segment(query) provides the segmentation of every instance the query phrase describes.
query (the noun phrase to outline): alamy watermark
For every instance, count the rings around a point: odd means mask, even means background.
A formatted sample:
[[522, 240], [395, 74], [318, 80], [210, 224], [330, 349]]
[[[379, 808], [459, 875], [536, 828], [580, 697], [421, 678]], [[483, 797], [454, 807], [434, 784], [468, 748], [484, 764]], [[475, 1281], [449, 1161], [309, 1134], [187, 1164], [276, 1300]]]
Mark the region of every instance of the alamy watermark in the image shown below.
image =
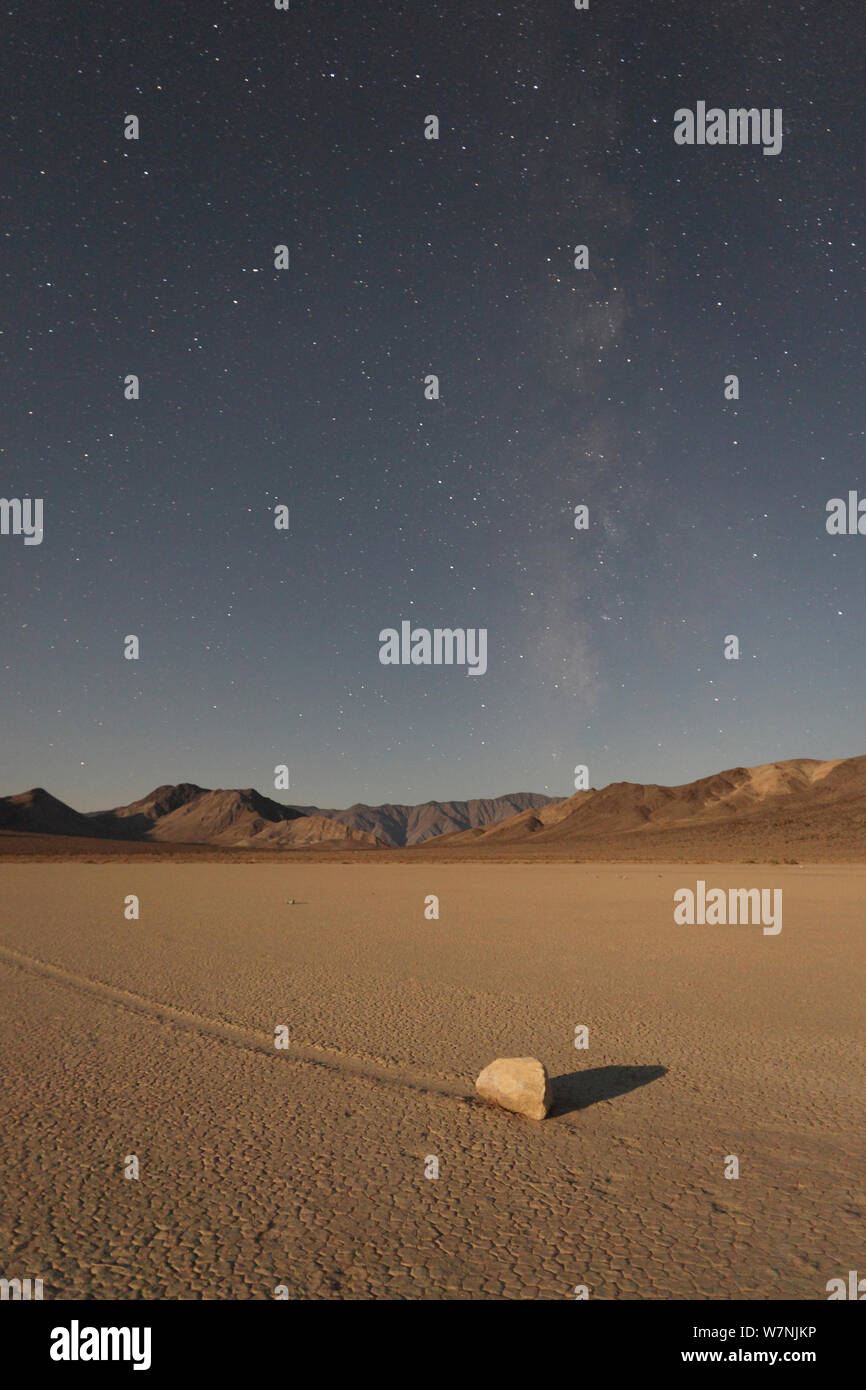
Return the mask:
[[0, 1301], [41, 1301], [43, 1297], [43, 1280], [39, 1278], [31, 1279], [10, 1278], [2, 1277], [0, 1281]]
[[43, 535], [43, 499], [17, 498], [6, 499], [0, 497], [0, 535], [24, 535], [24, 545], [38, 545], [42, 543]]
[[825, 1286], [828, 1296], [828, 1301], [841, 1300], [847, 1300], [862, 1301], [866, 1300], [866, 1278], [859, 1278], [857, 1270], [848, 1270], [847, 1285], [844, 1278], [838, 1277], [830, 1279]]
[[487, 629], [413, 628], [409, 620], [402, 620], [399, 633], [395, 628], [382, 629], [379, 634], [379, 662], [384, 665], [467, 665], [467, 675], [482, 675], [487, 671]]
[[827, 517], [825, 524], [827, 533], [833, 535], [866, 535], [866, 497], [861, 499], [856, 490], [848, 490], [847, 499], [839, 497], [829, 499], [826, 504]]
[[73, 1319], [68, 1327], [58, 1326], [52, 1329], [49, 1356], [54, 1361], [115, 1361], [131, 1362], [134, 1371], [147, 1370], [151, 1365], [151, 1347], [152, 1333], [150, 1327], [109, 1327], [81, 1326], [77, 1319]]
[[698, 880], [695, 891], [688, 888], [680, 888], [674, 892], [674, 922], [680, 925], [712, 925], [763, 924], [763, 934], [775, 935], [782, 931], [782, 889], [732, 888], [726, 891], [720, 888], [707, 890], [705, 881]]
[[783, 138], [781, 108], [708, 108], [706, 101], [697, 101], [695, 111], [682, 107], [674, 113], [674, 141], [680, 145], [727, 145], [762, 144], [765, 157], [780, 154]]

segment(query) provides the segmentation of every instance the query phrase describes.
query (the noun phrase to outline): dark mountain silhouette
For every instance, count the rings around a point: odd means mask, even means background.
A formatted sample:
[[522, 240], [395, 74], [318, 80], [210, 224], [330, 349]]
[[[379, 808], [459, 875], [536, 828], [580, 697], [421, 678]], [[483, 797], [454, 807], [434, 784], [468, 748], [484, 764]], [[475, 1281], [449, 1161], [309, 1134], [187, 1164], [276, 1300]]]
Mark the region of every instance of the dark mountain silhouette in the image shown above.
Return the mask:
[[77, 812], [50, 794], [44, 788], [38, 787], [25, 792], [0, 799], [0, 830], [35, 833], [93, 837], [105, 832], [97, 828], [92, 818]]

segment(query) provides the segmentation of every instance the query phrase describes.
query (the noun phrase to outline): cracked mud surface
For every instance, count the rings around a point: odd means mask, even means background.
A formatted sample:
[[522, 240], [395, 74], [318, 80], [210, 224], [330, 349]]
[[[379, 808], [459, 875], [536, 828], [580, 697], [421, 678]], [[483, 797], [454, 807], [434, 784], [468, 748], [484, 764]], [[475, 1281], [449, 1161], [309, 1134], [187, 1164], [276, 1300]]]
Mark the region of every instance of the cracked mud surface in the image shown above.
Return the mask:
[[[862, 1167], [863, 1001], [862, 901], [866, 870], [858, 867], [598, 865], [233, 865], [114, 863], [5, 866], [0, 924], [0, 1032], [3, 1050], [0, 1257], [6, 1277], [42, 1277], [47, 1298], [269, 1298], [284, 1284], [292, 1297], [567, 1298], [583, 1283], [596, 1298], [826, 1298], [826, 1281], [862, 1264], [866, 1185]], [[779, 937], [763, 937], [760, 927], [682, 927], [672, 924], [672, 892], [702, 876], [717, 886], [782, 886], [785, 924]], [[494, 1056], [537, 1054], [557, 1081], [554, 1117], [536, 1125], [475, 1102], [473, 1078]], [[123, 919], [126, 894], [140, 895], [141, 920]], [[440, 895], [440, 920], [424, 920], [426, 894]], [[589, 1026], [590, 1049], [574, 1050], [575, 1024]], [[739, 1156], [740, 1179], [724, 1179], [726, 1155]], [[137, 1155], [139, 1179], [124, 1179], [124, 1160]], [[288, 1027], [288, 1048], [274, 1048], [275, 1025]], [[424, 1177], [428, 1155], [439, 1159], [439, 1180]]]

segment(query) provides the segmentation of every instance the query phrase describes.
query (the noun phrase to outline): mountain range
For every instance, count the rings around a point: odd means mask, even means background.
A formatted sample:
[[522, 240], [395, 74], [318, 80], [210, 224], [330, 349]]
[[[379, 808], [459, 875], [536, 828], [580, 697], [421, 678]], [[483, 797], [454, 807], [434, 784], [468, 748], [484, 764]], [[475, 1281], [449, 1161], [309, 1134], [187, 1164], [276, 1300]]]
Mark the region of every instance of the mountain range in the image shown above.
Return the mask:
[[300, 808], [303, 812], [324, 817], [356, 830], [366, 832], [388, 847], [417, 845], [438, 837], [468, 831], [486, 829], [502, 821], [556, 804], [560, 799], [533, 793], [514, 793], [498, 797], [446, 802], [431, 801], [416, 806], [388, 804], [372, 807], [359, 802], [344, 810], [323, 810], [313, 807]]
[[861, 859], [866, 853], [866, 756], [832, 760], [802, 758], [749, 767], [737, 767], [680, 786], [616, 782], [600, 790], [590, 789], [544, 807], [529, 809], [497, 824], [447, 837], [448, 849], [480, 852], [514, 848], [553, 852], [566, 850], [587, 858], [602, 847], [606, 853], [622, 849], [635, 857], [660, 858], [668, 847], [674, 857], [728, 848], [747, 855], [750, 848], [782, 850], [786, 845], [803, 855], [833, 848]]
[[29, 835], [255, 849], [305, 848], [320, 845], [364, 850], [421, 849], [464, 857], [646, 858], [755, 857], [791, 853], [818, 859], [829, 852], [835, 857], [862, 859], [866, 854], [866, 756], [831, 760], [804, 758], [728, 770], [678, 786], [621, 782], [558, 799], [535, 793], [518, 793], [494, 798], [374, 807], [359, 803], [344, 810], [285, 806], [253, 790], [211, 790], [189, 783], [161, 786], [140, 800], [105, 811], [79, 813], [41, 788], [0, 799], [0, 831]]
[[206, 789], [191, 783], [163, 785], [131, 804], [103, 811], [79, 813], [41, 788], [0, 799], [0, 830], [90, 838], [161, 841], [179, 844], [209, 844], [242, 848], [280, 848], [336, 841], [367, 848], [412, 846], [434, 837], [480, 827], [551, 804], [552, 799], [541, 794], [523, 793], [470, 801], [428, 802], [418, 806], [387, 805], [374, 808], [360, 803], [346, 810], [321, 810], [316, 807], [293, 808], [272, 800], [253, 789]]

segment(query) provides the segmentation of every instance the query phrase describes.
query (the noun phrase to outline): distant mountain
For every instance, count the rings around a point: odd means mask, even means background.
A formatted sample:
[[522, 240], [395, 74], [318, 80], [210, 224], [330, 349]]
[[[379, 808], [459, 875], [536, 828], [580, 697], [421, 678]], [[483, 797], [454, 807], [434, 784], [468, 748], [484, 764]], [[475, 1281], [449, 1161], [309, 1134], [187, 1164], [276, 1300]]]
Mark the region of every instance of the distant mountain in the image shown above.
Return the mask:
[[209, 790], [187, 783], [160, 787], [131, 805], [85, 814], [78, 813], [40, 788], [0, 800], [0, 830], [94, 838], [165, 841], [181, 844], [203, 843], [249, 848], [295, 846], [338, 840], [370, 848], [379, 847], [374, 836], [318, 815], [307, 815], [262, 796], [255, 790]]
[[542, 808], [556, 803], [558, 799], [539, 794], [520, 792], [493, 798], [442, 802], [432, 801], [415, 806], [389, 804], [374, 806], [357, 803], [345, 810], [325, 809], [314, 807], [301, 808], [307, 813], [319, 815], [374, 835], [382, 843], [391, 847], [416, 845], [438, 836], [492, 825], [532, 808]]
[[600, 790], [591, 789], [540, 809], [532, 808], [492, 826], [449, 836], [442, 848], [518, 848], [522, 846], [591, 849], [593, 844], [627, 839], [636, 847], [652, 838], [658, 846], [668, 831], [671, 842], [693, 832], [703, 843], [721, 842], [735, 833], [747, 838], [752, 833], [782, 842], [796, 838], [801, 845], [811, 842], [845, 843], [866, 853], [866, 756], [826, 761], [804, 758], [750, 767], [738, 767], [686, 784], [671, 787], [653, 784], [614, 783]]
[[324, 811], [314, 807], [294, 808], [275, 802], [251, 788], [240, 790], [211, 790], [189, 783], [163, 785], [128, 805], [86, 814], [78, 813], [40, 788], [0, 800], [0, 830], [89, 837], [257, 848], [303, 846], [329, 841], [342, 841], [369, 848], [415, 844], [441, 834], [489, 824], [532, 806], [546, 806], [551, 798], [527, 793], [470, 802], [427, 803], [422, 806], [356, 806], [344, 811]]
[[128, 806], [82, 815], [40, 788], [0, 800], [0, 831], [63, 836], [272, 849], [340, 842], [357, 849], [420, 847], [422, 852], [472, 857], [533, 853], [574, 860], [598, 858], [673, 859], [711, 857], [750, 859], [791, 855], [817, 858], [829, 851], [843, 858], [866, 858], [866, 756], [826, 761], [804, 758], [726, 770], [680, 786], [620, 782], [558, 800], [540, 794], [520, 793], [489, 799], [371, 807], [361, 803], [344, 810], [286, 806], [252, 790], [211, 790], [188, 783], [161, 786]]
[[129, 805], [93, 814], [100, 826], [113, 822], [122, 836], [178, 843], [202, 843], [249, 848], [306, 845], [326, 840], [346, 840], [374, 848], [377, 842], [374, 836], [315, 814], [309, 815], [269, 799], [251, 788], [240, 790], [209, 790], [188, 783], [161, 786], [147, 796]]
[[140, 831], [149, 831], [159, 820], [192, 803], [202, 796], [210, 793], [196, 784], [183, 783], [162, 785], [144, 797], [125, 806], [104, 812], [89, 813], [95, 818], [108, 817], [125, 822], [131, 834]]
[[91, 818], [76, 811], [50, 794], [44, 788], [38, 787], [25, 792], [0, 799], [0, 830], [33, 833], [79, 836], [93, 836], [101, 833], [95, 828]]

